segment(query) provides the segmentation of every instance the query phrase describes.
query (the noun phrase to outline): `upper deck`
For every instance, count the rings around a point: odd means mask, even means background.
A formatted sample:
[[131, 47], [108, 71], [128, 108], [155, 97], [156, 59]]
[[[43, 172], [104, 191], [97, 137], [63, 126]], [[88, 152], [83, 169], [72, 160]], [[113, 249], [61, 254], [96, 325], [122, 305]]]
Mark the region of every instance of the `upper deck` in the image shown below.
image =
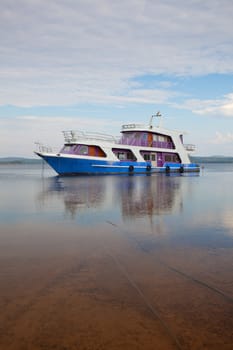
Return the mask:
[[171, 149], [176, 149], [175, 145], [174, 140], [179, 140], [179, 143], [183, 144], [186, 151], [191, 152], [195, 150], [195, 145], [191, 144], [185, 145], [183, 143], [183, 132], [175, 130], [172, 130], [161, 127], [161, 121], [159, 126], [153, 126], [152, 121], [153, 117], [162, 117], [159, 111], [156, 115], [152, 116], [149, 125], [133, 123], [127, 124], [122, 125], [121, 131], [122, 135], [121, 139], [119, 141], [120, 144], [136, 146], [141, 146], [158, 148]]
[[[121, 137], [118, 137], [102, 133], [94, 132], [87, 132], [77, 131], [73, 130], [63, 131], [64, 138], [65, 140], [65, 144], [75, 144], [80, 143], [94, 145], [114, 144], [118, 144], [124, 146], [130, 146], [147, 147], [165, 149], [176, 149], [179, 145], [183, 145], [183, 132], [172, 130], [166, 129], [161, 126], [161, 122], [159, 126], [152, 126], [152, 119], [156, 116], [152, 116], [149, 124], [145, 125], [146, 124], [131, 123], [122, 125], [121, 130]], [[194, 145], [188, 145], [184, 148], [189, 152], [195, 149]], [[160, 114], [158, 116], [162, 117]]]

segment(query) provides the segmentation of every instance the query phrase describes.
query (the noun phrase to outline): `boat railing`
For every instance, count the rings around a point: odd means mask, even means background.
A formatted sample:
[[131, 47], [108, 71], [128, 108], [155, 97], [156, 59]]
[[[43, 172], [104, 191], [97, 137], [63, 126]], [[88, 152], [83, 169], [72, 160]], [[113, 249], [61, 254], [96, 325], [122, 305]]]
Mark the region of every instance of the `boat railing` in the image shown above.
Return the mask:
[[39, 142], [35, 142], [36, 147], [36, 151], [44, 153], [53, 153], [53, 151], [51, 147], [49, 146], [47, 146]]
[[184, 147], [187, 151], [192, 152], [196, 150], [196, 146], [193, 144], [184, 144]]
[[86, 140], [84, 141], [90, 140], [94, 140], [104, 142], [109, 142], [116, 143], [120, 140], [116, 137], [111, 135], [95, 132], [85, 132], [79, 131], [69, 130], [67, 131], [63, 131], [64, 139], [65, 139], [65, 143], [75, 143], [78, 141]]
[[121, 130], [123, 131], [131, 129], [141, 129], [145, 128], [145, 125], [143, 124], [137, 124], [133, 123], [131, 124], [126, 124], [122, 125]]

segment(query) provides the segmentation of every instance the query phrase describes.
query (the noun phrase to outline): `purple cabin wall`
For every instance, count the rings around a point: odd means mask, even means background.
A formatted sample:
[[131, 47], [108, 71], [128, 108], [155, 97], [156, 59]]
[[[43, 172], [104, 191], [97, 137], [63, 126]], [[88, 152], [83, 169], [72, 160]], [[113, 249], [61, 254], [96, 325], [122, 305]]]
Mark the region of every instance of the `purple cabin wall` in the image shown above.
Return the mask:
[[157, 166], [161, 167], [161, 165], [162, 167], [164, 162], [163, 158], [163, 154], [161, 152], [157, 152]]

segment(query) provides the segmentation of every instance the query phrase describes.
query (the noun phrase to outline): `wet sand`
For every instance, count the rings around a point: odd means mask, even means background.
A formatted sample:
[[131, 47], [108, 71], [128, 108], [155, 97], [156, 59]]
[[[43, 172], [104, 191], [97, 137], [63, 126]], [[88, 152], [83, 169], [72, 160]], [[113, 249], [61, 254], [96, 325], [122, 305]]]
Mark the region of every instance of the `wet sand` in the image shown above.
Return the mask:
[[65, 225], [56, 228], [52, 225], [34, 225], [20, 224], [8, 227], [1, 231], [0, 262], [0, 350], [42, 350], [51, 349], [68, 350], [109, 349], [141, 349], [150, 350], [191, 349], [231, 350], [233, 345], [233, 294], [232, 271], [233, 263], [232, 248], [197, 248], [190, 246], [150, 245], [150, 249], [141, 243], [140, 238], [123, 232], [122, 228], [106, 223], [90, 229], [70, 227], [67, 231]]

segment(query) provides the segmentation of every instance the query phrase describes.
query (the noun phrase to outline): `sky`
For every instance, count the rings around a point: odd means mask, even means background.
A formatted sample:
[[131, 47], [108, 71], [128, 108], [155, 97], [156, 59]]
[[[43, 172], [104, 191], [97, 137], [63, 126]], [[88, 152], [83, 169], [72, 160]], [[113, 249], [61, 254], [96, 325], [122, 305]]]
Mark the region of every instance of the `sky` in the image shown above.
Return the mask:
[[15, 156], [34, 158], [35, 142], [41, 142], [58, 150], [63, 144], [62, 130], [96, 131], [115, 135], [119, 135], [122, 124], [134, 122], [148, 124], [151, 115], [159, 111], [163, 114], [163, 127], [187, 132], [184, 136], [185, 143], [196, 144], [196, 156], [218, 155], [233, 156], [233, 29], [232, 25], [233, 11], [233, 0], [227, 0], [49, 0], [1, 0], [0, 23], [0, 157]]

